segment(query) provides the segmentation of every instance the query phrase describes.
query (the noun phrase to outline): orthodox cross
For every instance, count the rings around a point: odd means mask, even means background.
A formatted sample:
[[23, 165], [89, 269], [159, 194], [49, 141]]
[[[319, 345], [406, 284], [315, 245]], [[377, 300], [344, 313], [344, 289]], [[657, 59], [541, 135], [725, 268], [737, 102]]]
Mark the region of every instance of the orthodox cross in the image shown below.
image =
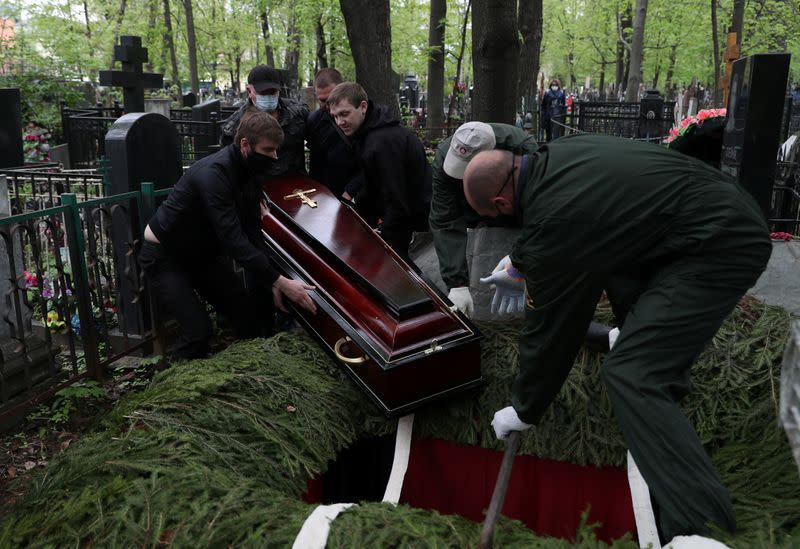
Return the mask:
[[159, 88], [163, 86], [163, 74], [143, 73], [142, 64], [148, 61], [148, 50], [141, 46], [141, 37], [135, 36], [121, 36], [119, 45], [114, 45], [114, 61], [120, 61], [123, 70], [103, 70], [99, 72], [100, 84], [106, 86], [119, 86], [123, 88], [124, 111], [128, 113], [137, 112], [144, 112], [144, 88]]
[[317, 192], [315, 188], [304, 190], [294, 189], [293, 193], [289, 195], [284, 196], [284, 200], [295, 198], [299, 198], [302, 202], [312, 208], [317, 208], [317, 202], [307, 197], [307, 195], [313, 192]]

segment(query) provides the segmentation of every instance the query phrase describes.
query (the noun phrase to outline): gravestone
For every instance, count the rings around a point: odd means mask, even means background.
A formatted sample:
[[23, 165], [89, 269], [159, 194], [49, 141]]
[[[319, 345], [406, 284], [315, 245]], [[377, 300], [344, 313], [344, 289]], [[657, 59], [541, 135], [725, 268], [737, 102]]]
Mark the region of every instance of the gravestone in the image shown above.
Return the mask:
[[779, 140], [783, 101], [788, 75], [790, 54], [756, 54], [733, 62], [727, 109], [727, 117], [722, 147], [721, 170], [733, 176], [755, 197], [765, 216], [769, 217]]
[[24, 163], [23, 151], [20, 94], [20, 90], [16, 88], [0, 88], [0, 168], [20, 166]]
[[122, 70], [99, 70], [100, 84], [106, 86], [117, 86], [123, 88], [123, 97], [124, 109], [125, 113], [144, 112], [144, 88], [163, 88], [163, 74], [143, 73], [142, 64], [148, 61], [148, 50], [141, 46], [141, 37], [135, 36], [121, 36], [119, 45], [114, 45], [114, 60], [121, 62]]
[[215, 125], [215, 131], [211, 134], [206, 134], [196, 135], [193, 137], [195, 154], [195, 161], [214, 152], [218, 149], [219, 136], [216, 130], [216, 125], [219, 120], [219, 114], [221, 111], [221, 103], [219, 99], [213, 99], [192, 107], [192, 120], [194, 121], [211, 123]]
[[638, 132], [638, 137], [643, 138], [647, 138], [658, 137], [664, 134], [664, 122], [663, 118], [664, 104], [664, 98], [660, 95], [659, 90], [647, 90], [640, 101], [640, 110]]
[[[179, 139], [176, 128], [170, 120], [159, 114], [151, 113], [131, 113], [121, 117], [112, 126], [105, 137], [105, 151], [111, 167], [111, 178], [109, 194], [114, 195], [139, 190], [142, 182], [153, 182], [156, 189], [168, 188], [176, 183], [182, 174]], [[112, 217], [113, 245], [115, 252], [119, 297], [120, 317], [120, 327], [132, 334], [141, 334], [149, 328], [147, 315], [141, 320], [134, 312], [138, 309], [135, 301], [139, 284], [138, 279], [131, 279], [129, 273], [137, 271], [129, 264], [137, 259], [129, 254], [133, 240], [141, 239], [142, 229], [147, 220], [140, 219], [137, 211], [117, 209]]]
[[162, 115], [169, 119], [170, 117], [171, 103], [171, 99], [155, 98], [150, 98], [144, 100], [145, 107], [144, 112], [161, 114]]
[[193, 92], [189, 92], [182, 96], [182, 105], [184, 108], [196, 106], [197, 102], [197, 96]]

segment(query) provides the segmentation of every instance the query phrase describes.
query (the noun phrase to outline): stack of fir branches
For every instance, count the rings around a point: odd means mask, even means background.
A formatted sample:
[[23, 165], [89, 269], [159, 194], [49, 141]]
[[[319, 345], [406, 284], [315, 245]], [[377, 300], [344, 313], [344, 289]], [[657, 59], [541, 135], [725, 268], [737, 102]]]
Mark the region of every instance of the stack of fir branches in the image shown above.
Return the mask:
[[[37, 476], [27, 494], [7, 515], [0, 531], [0, 546], [183, 547], [188, 546], [289, 547], [313, 506], [300, 500], [309, 479], [322, 473], [331, 459], [358, 439], [393, 431], [397, 423], [385, 420], [331, 359], [307, 336], [283, 334], [270, 339], [237, 343], [214, 357], [176, 366], [160, 374], [146, 391], [124, 399], [103, 423], [104, 429], [75, 444]], [[789, 315], [783, 310], [746, 298], [726, 322], [693, 369], [693, 390], [683, 404], [733, 496], [741, 533], [727, 541], [736, 547], [789, 547], [800, 540], [800, 478], [776, 416], [781, 355], [788, 331]], [[522, 453], [582, 464], [621, 465], [626, 452], [597, 372], [603, 356], [582, 350], [563, 390], [539, 426], [525, 434]], [[487, 422], [495, 410], [508, 404], [517, 360], [516, 338], [519, 325], [484, 324], [483, 371], [488, 383], [476, 399], [474, 394], [420, 411], [415, 418], [415, 434], [500, 449]], [[480, 525], [461, 518], [400, 506], [368, 503], [349, 509], [333, 522], [328, 547], [465, 547], [477, 544]], [[537, 537], [519, 522], [502, 521], [495, 536], [497, 547], [572, 547], [569, 541]], [[595, 538], [590, 526], [584, 524], [576, 535], [580, 547], [607, 547]], [[614, 547], [637, 547], [628, 537], [615, 542]], [[599, 309], [598, 321], [610, 321], [608, 308]]]

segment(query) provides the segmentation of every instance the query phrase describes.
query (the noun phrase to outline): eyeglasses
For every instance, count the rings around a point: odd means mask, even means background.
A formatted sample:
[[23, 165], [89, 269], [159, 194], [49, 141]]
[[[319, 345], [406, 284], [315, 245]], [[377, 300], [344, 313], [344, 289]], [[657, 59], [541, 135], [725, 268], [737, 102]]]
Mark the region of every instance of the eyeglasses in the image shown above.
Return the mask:
[[[504, 182], [497, 193], [494, 198], [500, 197], [507, 185], [508, 185], [509, 181], [513, 181], [513, 177], [515, 170], [515, 165], [516, 155], [512, 154], [512, 161], [510, 170]], [[505, 215], [499, 210], [496, 202], [493, 201], [494, 204], [499, 216]]]

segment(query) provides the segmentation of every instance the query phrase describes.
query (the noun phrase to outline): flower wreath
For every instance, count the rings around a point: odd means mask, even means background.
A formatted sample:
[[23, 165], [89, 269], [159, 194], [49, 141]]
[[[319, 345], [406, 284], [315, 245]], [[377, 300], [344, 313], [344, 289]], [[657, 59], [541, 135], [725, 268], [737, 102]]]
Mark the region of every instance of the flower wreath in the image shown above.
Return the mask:
[[710, 109], [700, 110], [696, 116], [684, 118], [681, 122], [679, 128], [675, 127], [671, 128], [667, 137], [664, 142], [671, 143], [680, 137], [684, 137], [692, 134], [704, 126], [704, 122], [708, 120], [712, 121], [710, 125], [716, 126], [719, 121], [723, 123], [726, 116], [726, 108], [719, 109]]
[[719, 169], [720, 163], [723, 133], [726, 121], [726, 109], [722, 109], [708, 109], [699, 111], [695, 116], [686, 118], [682, 120], [679, 127], [673, 127], [664, 142], [669, 148], [699, 159]]

